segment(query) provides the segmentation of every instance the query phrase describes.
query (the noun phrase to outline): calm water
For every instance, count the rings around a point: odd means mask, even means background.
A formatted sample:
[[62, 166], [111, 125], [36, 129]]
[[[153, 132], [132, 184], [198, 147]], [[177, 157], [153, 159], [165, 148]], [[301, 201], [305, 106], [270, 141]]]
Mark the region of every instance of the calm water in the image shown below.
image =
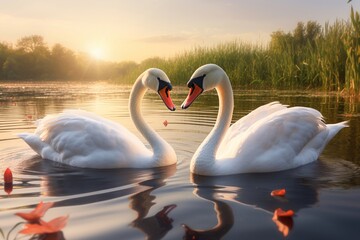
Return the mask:
[[[21, 220], [13, 213], [30, 210], [40, 201], [55, 202], [55, 206], [48, 211], [44, 220], [49, 220], [62, 215], [69, 215], [69, 221], [63, 232], [66, 239], [252, 239], [284, 239], [272, 217], [273, 211], [278, 207], [294, 210], [296, 214], [291, 221], [282, 222], [291, 229], [287, 239], [358, 239], [360, 232], [360, 104], [342, 98], [292, 92], [235, 92], [235, 109], [233, 119], [237, 120], [253, 109], [268, 102], [277, 100], [290, 106], [299, 105], [312, 107], [321, 111], [329, 123], [350, 120], [350, 127], [341, 131], [329, 144], [318, 161], [298, 169], [276, 173], [235, 175], [226, 177], [204, 177], [194, 176], [189, 173], [189, 164], [192, 154], [212, 128], [217, 112], [217, 97], [214, 92], [202, 95], [186, 112], [179, 107], [187, 93], [185, 89], [171, 92], [178, 111], [169, 112], [156, 94], [147, 94], [143, 102], [143, 112], [150, 125], [173, 146], [178, 156], [178, 165], [170, 167], [146, 170], [89, 170], [63, 166], [40, 158], [24, 143], [16, 137], [16, 133], [34, 131], [33, 121], [48, 114], [60, 112], [64, 109], [78, 108], [90, 111], [122, 124], [141, 137], [129, 119], [127, 104], [130, 88], [105, 84], [82, 85], [52, 84], [37, 85], [17, 83], [12, 85], [0, 84], [0, 169], [1, 175], [8, 166], [13, 170], [14, 184], [11, 194], [5, 193], [1, 178], [0, 209], [0, 229], [5, 235]], [[287, 188], [286, 198], [273, 198], [269, 193], [276, 188]], [[11, 232], [10, 239], [14, 239], [21, 226]], [[166, 128], [162, 123], [165, 119], [170, 123]]]

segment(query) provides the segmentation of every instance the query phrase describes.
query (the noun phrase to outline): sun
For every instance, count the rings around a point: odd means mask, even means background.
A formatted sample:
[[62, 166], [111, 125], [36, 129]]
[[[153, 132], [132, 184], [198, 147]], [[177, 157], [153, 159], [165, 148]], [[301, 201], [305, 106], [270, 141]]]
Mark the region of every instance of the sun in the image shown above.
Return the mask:
[[91, 48], [89, 52], [91, 56], [92, 57], [97, 60], [100, 60], [104, 58], [104, 50], [100, 47], [95, 47]]

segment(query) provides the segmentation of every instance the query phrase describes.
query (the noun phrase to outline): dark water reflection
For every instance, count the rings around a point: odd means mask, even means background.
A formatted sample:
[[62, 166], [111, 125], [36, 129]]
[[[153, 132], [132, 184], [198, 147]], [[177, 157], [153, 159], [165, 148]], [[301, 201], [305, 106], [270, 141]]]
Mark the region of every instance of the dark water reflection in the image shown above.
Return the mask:
[[[346, 185], [343, 181], [351, 176], [337, 178], [333, 173], [333, 166], [328, 166], [322, 162], [316, 162], [297, 169], [275, 173], [253, 174], [243, 174], [230, 176], [212, 177], [206, 177], [195, 175], [191, 175], [191, 182], [195, 184], [195, 189], [194, 194], [199, 197], [214, 203], [214, 210], [217, 216], [217, 223], [214, 227], [207, 229], [196, 230], [186, 225], [184, 227], [186, 231], [186, 239], [220, 239], [227, 234], [234, 224], [234, 214], [232, 209], [227, 202], [229, 201], [250, 206], [259, 210], [269, 212], [269, 220], [276, 208], [290, 209], [297, 213], [303, 209], [310, 208], [319, 202], [319, 190], [325, 186]], [[287, 192], [285, 197], [272, 197], [270, 194], [271, 191], [280, 188], [286, 188]], [[290, 218], [285, 220], [288, 227], [293, 228], [293, 220]], [[342, 170], [349, 172], [347, 168]], [[245, 219], [248, 216], [240, 216]]]
[[[176, 165], [165, 167], [150, 169], [111, 169], [113, 170], [101, 169], [98, 170], [73, 168], [48, 161], [43, 161], [40, 157], [28, 160], [27, 167], [22, 173], [26, 175], [37, 175], [42, 174], [45, 176], [41, 179], [42, 193], [43, 196], [71, 196], [71, 198], [56, 202], [55, 207], [72, 206], [88, 204], [129, 196], [129, 208], [136, 212], [137, 216], [129, 225], [143, 232], [147, 237], [147, 239], [161, 239], [172, 227], [172, 219], [167, 215], [177, 206], [174, 204], [165, 206], [153, 216], [148, 216], [149, 211], [156, 201], [156, 196], [151, 194], [154, 190], [165, 185], [165, 180], [175, 174], [176, 170]], [[17, 197], [23, 197], [18, 195]]]
[[[235, 105], [233, 122], [259, 106], [275, 100], [293, 106], [307, 106], [320, 110], [328, 123], [350, 120], [350, 127], [341, 131], [328, 145], [318, 161], [300, 168], [284, 172], [260, 174], [245, 174], [222, 177], [203, 177], [189, 174], [189, 164], [193, 153], [211, 129], [215, 121], [218, 101], [215, 92], [204, 94], [188, 111], [167, 112], [157, 94], [147, 94], [143, 104], [143, 114], [150, 125], [174, 147], [178, 157], [178, 165], [156, 169], [130, 169], [96, 170], [73, 168], [42, 159], [35, 155], [29, 147], [16, 137], [16, 133], [34, 130], [34, 120], [70, 108], [78, 108], [90, 111], [122, 124], [142, 139], [129, 119], [127, 104], [130, 87], [114, 86], [107, 84], [71, 85], [46, 84], [20, 84], [0, 85], [0, 169], [2, 173], [7, 166], [13, 170], [14, 182], [10, 195], [3, 191], [0, 195], [0, 220], [0, 230], [6, 233], [19, 221], [14, 212], [30, 210], [41, 200], [55, 202], [54, 208], [50, 210], [48, 220], [66, 214], [70, 216], [68, 224], [63, 232], [65, 239], [256, 239], [278, 239], [284, 236], [278, 230], [279, 224], [272, 220], [273, 211], [278, 208], [295, 210], [295, 215], [290, 222], [280, 223], [289, 229], [288, 239], [357, 239], [360, 207], [360, 103], [351, 99], [342, 98], [336, 95], [327, 96], [313, 93], [258, 91], [245, 92], [235, 90]], [[172, 95], [175, 104], [179, 106], [187, 94], [186, 89], [177, 91], [175, 87]], [[282, 198], [269, 196], [271, 191], [279, 188], [286, 188], [287, 194]], [[162, 123], [165, 119], [170, 123], [166, 128]], [[0, 180], [0, 187], [5, 185]]]

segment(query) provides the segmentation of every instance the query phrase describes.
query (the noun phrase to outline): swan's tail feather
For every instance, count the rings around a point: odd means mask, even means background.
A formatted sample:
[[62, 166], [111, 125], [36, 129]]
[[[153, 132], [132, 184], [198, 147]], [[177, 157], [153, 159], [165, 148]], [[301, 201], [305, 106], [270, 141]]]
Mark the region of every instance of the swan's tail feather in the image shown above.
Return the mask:
[[327, 142], [331, 140], [340, 130], [346, 127], [349, 127], [349, 121], [342, 121], [344, 122], [340, 122], [335, 124], [327, 124], [327, 128], [329, 129], [329, 134], [327, 140]]
[[40, 155], [42, 155], [42, 150], [48, 145], [42, 141], [41, 140], [38, 135], [30, 133], [19, 133], [21, 134], [17, 134], [17, 136], [24, 140], [34, 151]]
[[300, 166], [311, 162], [317, 159], [320, 155], [330, 140], [342, 129], [346, 127], [349, 127], [348, 122], [349, 121], [345, 121], [334, 124], [327, 124], [327, 131], [323, 131], [321, 132], [314, 138], [309, 142], [306, 145], [301, 152], [297, 155], [295, 161], [293, 161], [299, 165], [297, 166]]

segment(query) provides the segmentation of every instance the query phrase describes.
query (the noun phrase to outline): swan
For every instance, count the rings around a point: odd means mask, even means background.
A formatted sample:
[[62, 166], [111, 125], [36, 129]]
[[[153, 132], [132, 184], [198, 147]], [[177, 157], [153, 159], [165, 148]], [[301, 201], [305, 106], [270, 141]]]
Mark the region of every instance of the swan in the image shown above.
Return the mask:
[[288, 107], [277, 102], [273, 102], [259, 107], [230, 126], [234, 105], [232, 88], [229, 78], [223, 69], [214, 64], [207, 64], [197, 69], [193, 74], [187, 84], [190, 89], [189, 94], [182, 104], [183, 109], [188, 108], [200, 94], [215, 88], [219, 98], [219, 110], [214, 128], [197, 149], [190, 162], [190, 171], [195, 174], [208, 176], [227, 175], [256, 172], [269, 172], [280, 171], [295, 168], [307, 164], [316, 160], [328, 142], [343, 128], [348, 126], [346, 121], [335, 124], [325, 124], [321, 113], [314, 109], [305, 107]]
[[57, 162], [77, 167], [105, 169], [114, 168], [149, 168], [165, 166], [175, 164], [177, 159], [174, 149], [151, 128], [145, 121], [141, 114], [140, 108], [142, 99], [147, 90], [150, 89], [157, 92], [169, 110], [174, 111], [175, 107], [170, 96], [172, 86], [168, 77], [161, 69], [151, 68], [142, 73], [135, 82], [132, 88], [129, 99], [129, 109], [131, 118], [137, 128], [149, 143], [153, 151], [147, 148], [140, 139], [123, 126], [92, 113], [81, 110], [66, 110], [59, 114], [49, 115], [44, 118], [37, 121], [37, 128], [34, 133], [22, 133], [18, 135], [37, 153], [44, 159], [48, 159]]

